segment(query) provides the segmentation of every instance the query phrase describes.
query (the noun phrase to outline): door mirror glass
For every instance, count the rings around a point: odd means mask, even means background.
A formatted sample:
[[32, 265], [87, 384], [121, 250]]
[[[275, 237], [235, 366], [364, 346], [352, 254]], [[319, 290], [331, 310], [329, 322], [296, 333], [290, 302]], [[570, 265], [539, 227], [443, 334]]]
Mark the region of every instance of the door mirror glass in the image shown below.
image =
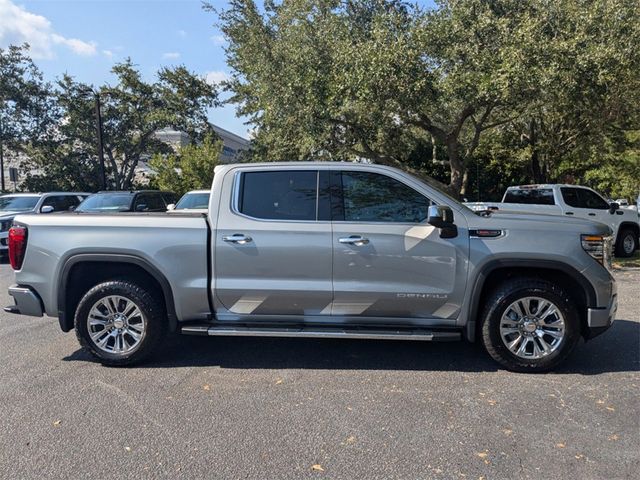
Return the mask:
[[45, 205], [41, 207], [40, 212], [43, 213], [50, 213], [54, 211], [54, 207], [50, 205]]
[[621, 207], [620, 206], [619, 204], [615, 202], [611, 202], [609, 208], [609, 212], [612, 214], [617, 210]]

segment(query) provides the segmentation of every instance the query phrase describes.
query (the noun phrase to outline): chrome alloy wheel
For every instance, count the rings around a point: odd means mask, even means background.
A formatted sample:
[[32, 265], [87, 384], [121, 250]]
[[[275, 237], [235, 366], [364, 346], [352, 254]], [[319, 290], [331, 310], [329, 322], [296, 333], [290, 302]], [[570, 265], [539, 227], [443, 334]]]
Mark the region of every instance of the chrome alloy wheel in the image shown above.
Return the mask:
[[547, 356], [559, 348], [565, 336], [565, 323], [564, 318], [558, 307], [548, 300], [538, 297], [525, 297], [517, 300], [507, 307], [502, 316], [500, 323], [500, 335], [503, 342], [510, 352], [521, 358], [530, 359], [537, 359]]
[[97, 347], [103, 351], [114, 354], [127, 354], [137, 350], [145, 336], [147, 320], [138, 306], [131, 300], [125, 297], [115, 295], [111, 295], [98, 300], [92, 307], [87, 319], [87, 327], [90, 338]]

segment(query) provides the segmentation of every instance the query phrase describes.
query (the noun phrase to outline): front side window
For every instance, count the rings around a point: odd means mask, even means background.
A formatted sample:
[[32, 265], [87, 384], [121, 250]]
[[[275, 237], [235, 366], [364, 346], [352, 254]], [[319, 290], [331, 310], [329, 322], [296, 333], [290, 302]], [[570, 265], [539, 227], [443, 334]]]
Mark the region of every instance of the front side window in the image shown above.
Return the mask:
[[342, 197], [344, 217], [344, 221], [355, 222], [383, 222], [406, 223], [419, 223], [425, 221], [428, 216], [428, 209], [431, 204], [429, 199], [406, 185], [388, 176], [369, 172], [350, 172], [344, 171], [341, 176], [342, 184]]
[[73, 208], [77, 207], [80, 202], [76, 196], [70, 195], [64, 196], [52, 196], [45, 199], [41, 208], [45, 206], [52, 206], [55, 212], [69, 211]]
[[240, 188], [237, 207], [239, 212], [245, 215], [259, 219], [280, 220], [315, 221], [317, 217], [317, 193], [318, 171], [259, 171], [242, 173], [240, 180]]
[[609, 208], [609, 204], [601, 197], [597, 193], [587, 189], [582, 188], [578, 190], [583, 200], [584, 208], [595, 209], [599, 209], [604, 210]]

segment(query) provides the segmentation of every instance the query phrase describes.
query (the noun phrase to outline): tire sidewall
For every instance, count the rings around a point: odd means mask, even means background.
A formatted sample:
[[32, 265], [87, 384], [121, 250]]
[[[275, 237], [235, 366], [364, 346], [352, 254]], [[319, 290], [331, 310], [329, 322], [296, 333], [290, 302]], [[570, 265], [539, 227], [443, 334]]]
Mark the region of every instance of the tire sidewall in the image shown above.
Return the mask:
[[[618, 249], [621, 256], [627, 257], [631, 257], [637, 248], [637, 241], [635, 233], [629, 229], [625, 229], [620, 236], [619, 247]], [[632, 241], [633, 247], [630, 252], [625, 251], [624, 245], [625, 241], [629, 236]]]
[[[546, 371], [554, 367], [565, 359], [571, 352], [579, 340], [580, 336], [580, 325], [578, 315], [569, 298], [560, 289], [552, 289], [540, 285], [530, 286], [520, 285], [503, 291], [503, 294], [493, 299], [493, 305], [489, 306], [484, 316], [483, 331], [483, 339], [486, 347], [489, 342], [492, 349], [488, 352], [497, 360], [509, 369], [517, 371]], [[539, 359], [528, 359], [519, 357], [510, 351], [502, 339], [500, 332], [501, 319], [505, 311], [514, 301], [525, 297], [540, 297], [553, 303], [559, 308], [564, 318], [565, 328], [565, 335], [560, 346], [552, 353]]]
[[[148, 356], [164, 336], [166, 328], [163, 311], [159, 307], [158, 300], [142, 288], [132, 283], [125, 281], [110, 281], [95, 286], [86, 293], [79, 302], [74, 321], [76, 334], [82, 346], [105, 365], [127, 365], [139, 362]], [[124, 297], [134, 302], [146, 318], [145, 334], [138, 348], [125, 354], [115, 354], [101, 350], [91, 339], [88, 331], [87, 320], [92, 307], [102, 298], [112, 295], [116, 295]]]

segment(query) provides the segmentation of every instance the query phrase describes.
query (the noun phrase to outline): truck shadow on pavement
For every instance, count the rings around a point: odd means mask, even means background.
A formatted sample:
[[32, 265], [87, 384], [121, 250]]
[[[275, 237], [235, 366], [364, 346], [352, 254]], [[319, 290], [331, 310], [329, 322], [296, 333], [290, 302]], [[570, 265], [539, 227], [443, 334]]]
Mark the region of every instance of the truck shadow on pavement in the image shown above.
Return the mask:
[[[324, 369], [347, 370], [408, 370], [477, 372], [501, 370], [479, 345], [462, 342], [437, 343], [413, 341], [353, 340], [239, 337], [201, 337], [172, 335], [166, 342], [162, 350], [144, 363], [134, 368], [172, 368], [210, 366], [234, 369]], [[573, 354], [555, 373], [570, 373], [590, 375], [608, 372], [628, 372], [640, 370], [640, 322], [617, 319], [610, 330], [585, 344], [582, 340]], [[78, 350], [63, 360], [96, 362], [88, 353]]]

